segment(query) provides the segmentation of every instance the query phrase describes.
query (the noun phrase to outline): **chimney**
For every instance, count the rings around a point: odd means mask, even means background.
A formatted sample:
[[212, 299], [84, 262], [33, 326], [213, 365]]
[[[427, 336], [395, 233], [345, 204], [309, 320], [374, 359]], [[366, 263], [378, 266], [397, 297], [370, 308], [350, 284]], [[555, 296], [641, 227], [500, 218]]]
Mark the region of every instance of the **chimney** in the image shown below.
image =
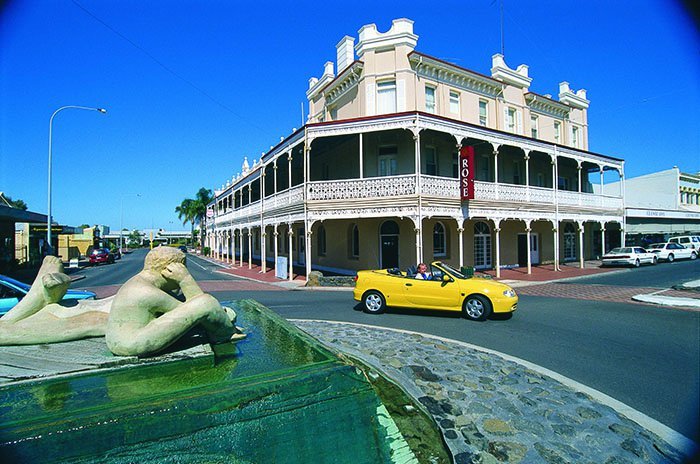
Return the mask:
[[349, 36], [345, 36], [336, 46], [337, 52], [337, 73], [340, 74], [354, 61], [354, 45], [355, 39]]

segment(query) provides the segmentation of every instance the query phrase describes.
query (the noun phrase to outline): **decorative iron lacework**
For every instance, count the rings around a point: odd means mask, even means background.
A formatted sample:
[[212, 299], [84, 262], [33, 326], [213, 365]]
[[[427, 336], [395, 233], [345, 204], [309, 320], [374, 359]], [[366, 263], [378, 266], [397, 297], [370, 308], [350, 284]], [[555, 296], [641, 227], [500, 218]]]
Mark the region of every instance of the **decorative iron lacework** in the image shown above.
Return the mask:
[[406, 175], [402, 176], [378, 177], [366, 179], [361, 179], [337, 181], [330, 181], [310, 182], [308, 189], [308, 200], [330, 200], [349, 199], [378, 198], [410, 195], [416, 193], [415, 182], [415, 176], [411, 175]]
[[422, 194], [443, 197], [450, 197], [455, 198], [459, 197], [459, 179], [433, 176], [421, 175], [421, 190]]

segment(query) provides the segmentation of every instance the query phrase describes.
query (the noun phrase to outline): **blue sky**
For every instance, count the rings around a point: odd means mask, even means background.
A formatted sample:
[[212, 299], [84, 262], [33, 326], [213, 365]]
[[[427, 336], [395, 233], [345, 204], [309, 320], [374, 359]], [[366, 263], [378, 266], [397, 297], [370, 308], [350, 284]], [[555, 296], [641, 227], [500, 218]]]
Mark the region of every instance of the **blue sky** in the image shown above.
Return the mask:
[[[380, 31], [388, 30], [393, 18], [406, 17], [415, 21], [414, 30], [419, 36], [417, 50], [484, 74], [490, 74], [491, 56], [501, 50], [498, 0], [423, 2], [242, 2], [203, 0], [100, 1], [96, 0], [9, 0], [0, 11], [0, 191], [25, 201], [33, 211], [46, 213], [48, 125], [52, 112], [63, 105], [107, 107], [108, 114], [66, 109], [54, 119], [53, 148], [53, 215], [62, 225], [105, 224], [118, 229], [122, 202], [125, 228], [182, 228], [173, 209], [187, 196], [193, 196], [200, 187], [216, 188], [239, 171], [244, 155], [251, 161], [301, 125], [301, 109], [310, 76], [320, 77], [324, 61], [335, 61], [335, 44], [345, 35], [355, 36], [363, 24], [376, 23]], [[625, 159], [628, 178], [678, 165], [685, 172], [700, 172], [700, 41], [696, 27], [681, 5], [670, 1], [504, 1], [505, 61], [513, 68], [523, 63], [529, 65], [533, 92], [557, 95], [559, 82], [567, 80], [575, 90], [586, 88], [589, 100], [589, 142], [591, 151]]]

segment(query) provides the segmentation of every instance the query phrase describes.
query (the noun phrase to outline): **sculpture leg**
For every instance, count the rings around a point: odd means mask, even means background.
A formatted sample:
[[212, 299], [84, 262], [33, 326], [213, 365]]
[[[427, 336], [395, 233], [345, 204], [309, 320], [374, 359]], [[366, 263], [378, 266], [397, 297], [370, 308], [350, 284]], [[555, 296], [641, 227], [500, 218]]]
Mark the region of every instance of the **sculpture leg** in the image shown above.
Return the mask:
[[22, 320], [36, 313], [51, 303], [56, 303], [62, 299], [71, 283], [70, 279], [67, 275], [63, 273], [63, 266], [60, 258], [52, 256], [46, 256], [35, 280], [26, 296], [2, 318], [4, 323]]

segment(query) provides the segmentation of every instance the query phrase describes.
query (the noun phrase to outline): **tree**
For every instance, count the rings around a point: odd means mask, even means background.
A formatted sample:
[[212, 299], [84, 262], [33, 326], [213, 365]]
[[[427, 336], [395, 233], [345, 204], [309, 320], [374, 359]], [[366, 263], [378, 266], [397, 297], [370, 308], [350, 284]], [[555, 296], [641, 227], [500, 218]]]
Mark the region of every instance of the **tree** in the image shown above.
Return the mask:
[[128, 236], [128, 246], [131, 247], [135, 248], [140, 246], [142, 242], [140, 241], [142, 240], [141, 233], [137, 230], [133, 230]]
[[16, 200], [14, 200], [9, 196], [3, 194], [2, 196], [6, 201], [6, 202], [10, 207], [27, 211], [28, 207], [24, 201], [20, 199]]
[[[196, 224], [201, 225], [203, 221], [207, 210], [207, 206], [213, 201], [212, 190], [204, 188], [200, 188], [196, 195], [196, 202], [197, 202], [195, 211], [196, 219]], [[200, 226], [200, 243], [203, 243], [204, 228]]]
[[193, 243], [194, 241], [194, 233], [195, 211], [195, 206], [196, 200], [185, 198], [180, 205], [175, 208], [175, 212], [178, 214], [178, 218], [183, 221], [183, 225], [189, 222], [191, 223], [191, 233]]

